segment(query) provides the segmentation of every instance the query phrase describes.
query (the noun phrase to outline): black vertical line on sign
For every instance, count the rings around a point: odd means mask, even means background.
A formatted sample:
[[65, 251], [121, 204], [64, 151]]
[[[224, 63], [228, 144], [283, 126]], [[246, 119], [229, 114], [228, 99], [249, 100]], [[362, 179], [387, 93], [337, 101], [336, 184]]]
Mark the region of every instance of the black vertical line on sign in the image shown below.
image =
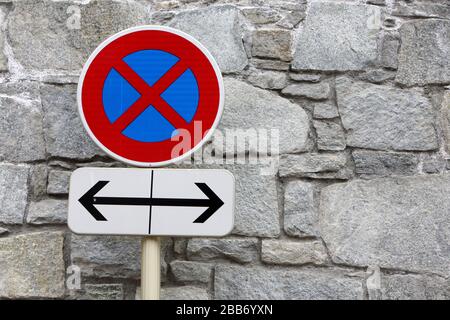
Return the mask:
[[[150, 195], [150, 199], [154, 198], [153, 197], [153, 186], [154, 174], [154, 170], [152, 170], [151, 173], [151, 178]], [[152, 205], [150, 205], [149, 208], [149, 226], [148, 233], [151, 234], [151, 230], [152, 214]]]

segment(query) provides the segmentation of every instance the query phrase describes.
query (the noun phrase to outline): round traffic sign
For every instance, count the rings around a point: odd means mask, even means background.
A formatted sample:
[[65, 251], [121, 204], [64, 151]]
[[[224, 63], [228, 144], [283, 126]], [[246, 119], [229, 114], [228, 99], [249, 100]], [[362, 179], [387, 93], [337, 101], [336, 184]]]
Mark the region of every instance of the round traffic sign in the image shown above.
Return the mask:
[[190, 155], [198, 149], [210, 138], [220, 119], [223, 109], [223, 82], [219, 67], [210, 53], [197, 40], [183, 32], [169, 27], [153, 26], [142, 26], [125, 30], [107, 39], [92, 53], [82, 71], [78, 87], [78, 106], [83, 125], [94, 142], [109, 155], [128, 164], [145, 167], [163, 166], [180, 160]]

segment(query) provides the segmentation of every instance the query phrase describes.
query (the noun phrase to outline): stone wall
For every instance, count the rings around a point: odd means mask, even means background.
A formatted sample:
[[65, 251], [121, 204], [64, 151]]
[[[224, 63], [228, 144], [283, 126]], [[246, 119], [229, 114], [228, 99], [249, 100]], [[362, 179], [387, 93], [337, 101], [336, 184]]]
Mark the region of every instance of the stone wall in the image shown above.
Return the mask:
[[[227, 238], [164, 239], [162, 248], [163, 298], [215, 299], [450, 299], [450, 0], [344, 0], [340, 1], [290, 0], [105, 0], [101, 1], [1, 0], [0, 5], [0, 230], [0, 298], [129, 299], [139, 298], [140, 239], [129, 237], [80, 236], [71, 233], [66, 227], [68, 184], [71, 171], [82, 166], [123, 166], [107, 157], [87, 138], [76, 111], [76, 89], [80, 69], [88, 56], [103, 39], [127, 27], [146, 24], [162, 24], [181, 29], [198, 38], [212, 52], [225, 76], [226, 102], [220, 129], [278, 129], [280, 157], [273, 172], [261, 173], [260, 163], [227, 164], [237, 181], [235, 230]], [[82, 281], [77, 287], [78, 270]], [[212, 147], [221, 141], [215, 138]]]

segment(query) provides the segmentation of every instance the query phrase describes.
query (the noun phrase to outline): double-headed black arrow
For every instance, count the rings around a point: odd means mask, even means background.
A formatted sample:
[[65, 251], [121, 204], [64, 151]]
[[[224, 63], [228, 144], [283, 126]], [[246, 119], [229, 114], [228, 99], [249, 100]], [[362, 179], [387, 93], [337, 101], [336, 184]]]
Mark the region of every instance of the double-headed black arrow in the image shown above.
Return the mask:
[[207, 199], [190, 199], [168, 198], [139, 198], [117, 197], [100, 197], [94, 196], [110, 181], [98, 181], [95, 185], [80, 198], [79, 201], [90, 214], [98, 221], [108, 221], [99, 211], [94, 205], [117, 205], [140, 206], [162, 206], [185, 207], [207, 207], [207, 210], [202, 213], [193, 223], [203, 223], [209, 219], [224, 203], [209, 187], [206, 183], [195, 183], [200, 190], [207, 196]]

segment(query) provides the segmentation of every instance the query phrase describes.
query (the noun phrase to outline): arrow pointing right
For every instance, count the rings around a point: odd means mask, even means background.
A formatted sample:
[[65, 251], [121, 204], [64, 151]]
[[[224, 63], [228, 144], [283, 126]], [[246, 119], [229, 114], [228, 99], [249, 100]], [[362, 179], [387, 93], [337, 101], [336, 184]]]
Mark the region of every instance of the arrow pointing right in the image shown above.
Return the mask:
[[194, 221], [193, 223], [203, 223], [209, 219], [216, 211], [222, 207], [224, 203], [209, 187], [206, 183], [196, 183], [197, 187], [208, 197], [209, 201], [209, 206], [207, 210], [195, 220]]

